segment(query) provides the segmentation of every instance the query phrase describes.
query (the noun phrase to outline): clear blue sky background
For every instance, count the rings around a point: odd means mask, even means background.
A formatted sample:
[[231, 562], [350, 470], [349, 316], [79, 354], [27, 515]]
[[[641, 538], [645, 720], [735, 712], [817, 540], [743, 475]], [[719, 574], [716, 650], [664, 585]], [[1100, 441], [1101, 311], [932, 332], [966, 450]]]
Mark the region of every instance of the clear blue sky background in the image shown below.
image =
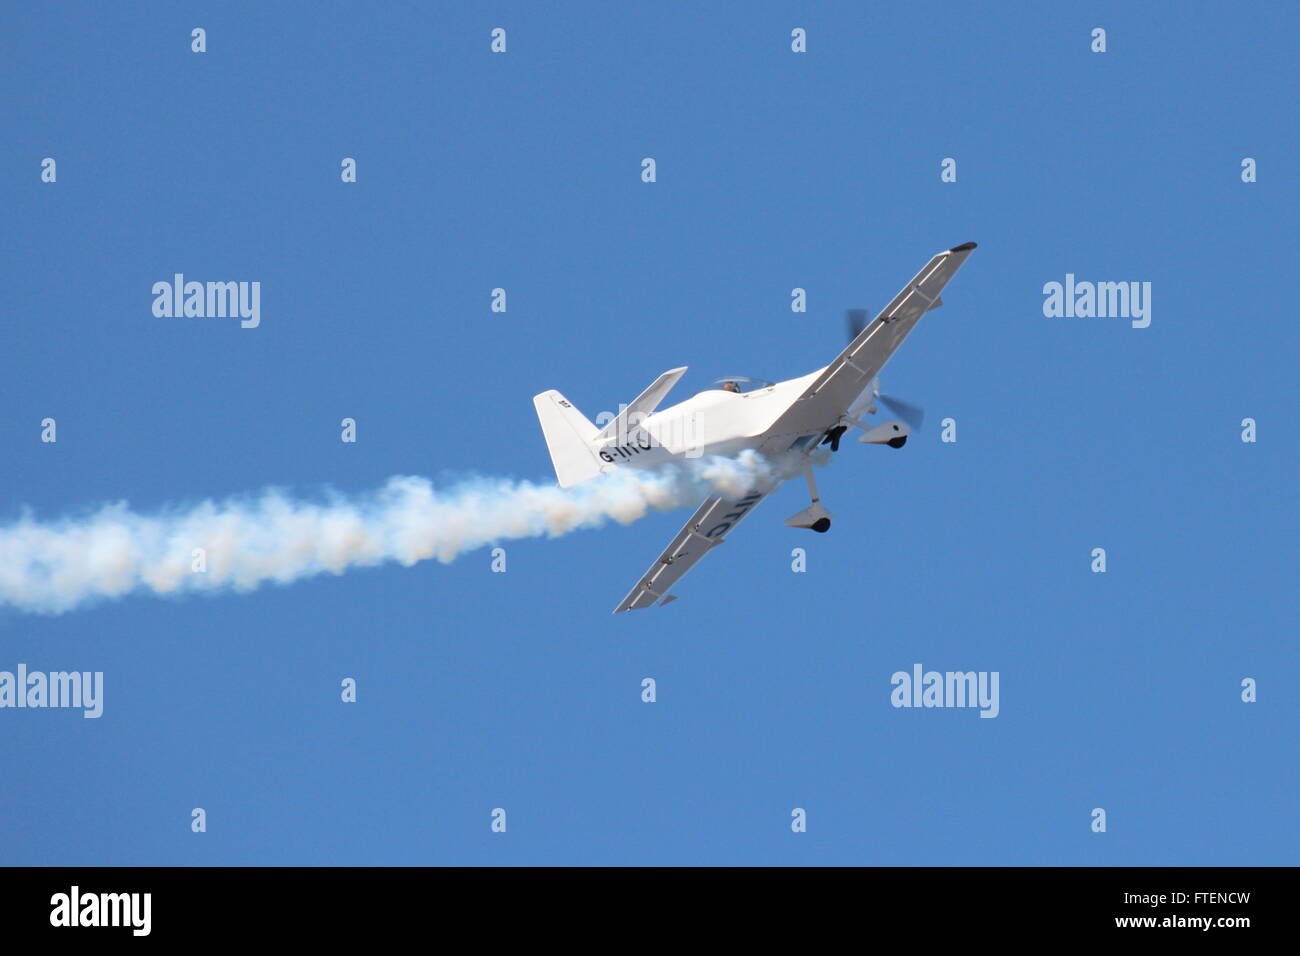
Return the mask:
[[[123, 498], [140, 510], [270, 486], [364, 492], [396, 474], [552, 477], [530, 397], [555, 386], [591, 416], [629, 400], [665, 368], [692, 366], [679, 398], [723, 372], [787, 379], [827, 363], [842, 345], [844, 308], [880, 309], [933, 252], [972, 239], [981, 246], [885, 374], [886, 388], [928, 408], [926, 431], [900, 452], [850, 443], [819, 479], [836, 528], [824, 537], [781, 526], [807, 499], [788, 484], [683, 583], [672, 607], [612, 617], [610, 610], [684, 521], [686, 509], [622, 527], [508, 545], [508, 573], [491, 574], [486, 550], [449, 565], [388, 566], [235, 597], [123, 600], [52, 618], [0, 611], [0, 668], [104, 670], [105, 717], [58, 711], [0, 711], [0, 862], [26, 864], [1269, 864], [1297, 863], [1296, 416], [1296, 6], [1284, 4], [653, 4], [8, 4], [0, 20], [5, 319], [0, 352], [0, 520], [29, 505], [47, 519]], [[1001, 715], [891, 708], [889, 675], [914, 665], [1001, 672]], [[150, 285], [173, 276], [262, 281], [262, 324], [153, 318]], [[1042, 285], [1065, 276], [1153, 282], [1153, 324], [1043, 317]], [[489, 54], [489, 30], [508, 29], [509, 53]], [[338, 701], [343, 676], [359, 680], [359, 703]], [[58, 184], [38, 181], [42, 157], [58, 159]], [[494, 286], [509, 290], [508, 314], [488, 311]], [[488, 832], [492, 807], [509, 811], [506, 835]], [[1259, 703], [1239, 701], [1241, 678], [1259, 680]], [[340, 183], [342, 157], [357, 158], [360, 182]], [[58, 419], [58, 444], [39, 443], [43, 417]], [[358, 444], [339, 442], [342, 417], [358, 420]], [[1091, 548], [1107, 548], [1109, 572], [1089, 572]], [[207, 28], [208, 53], [189, 52], [192, 27]], [[808, 54], [789, 52], [793, 27], [808, 30]], [[1259, 443], [1239, 441], [1244, 416], [1258, 419]], [[957, 419], [958, 443], [939, 442], [941, 418]], [[942, 158], [958, 159], [958, 183], [940, 183]], [[192, 807], [207, 809], [209, 832], [190, 833]], [[658, 183], [640, 182], [642, 157], [658, 160]], [[809, 312], [790, 312], [793, 287], [808, 289]], [[1089, 52], [1095, 26], [1108, 29], [1109, 52]], [[790, 832], [791, 808], [807, 809], [808, 833]], [[1093, 807], [1109, 811], [1109, 832], [1090, 832]], [[1245, 156], [1258, 159], [1259, 183], [1240, 182]], [[807, 548], [808, 572], [791, 573], [792, 548]], [[658, 680], [658, 703], [639, 700], [645, 676]]]

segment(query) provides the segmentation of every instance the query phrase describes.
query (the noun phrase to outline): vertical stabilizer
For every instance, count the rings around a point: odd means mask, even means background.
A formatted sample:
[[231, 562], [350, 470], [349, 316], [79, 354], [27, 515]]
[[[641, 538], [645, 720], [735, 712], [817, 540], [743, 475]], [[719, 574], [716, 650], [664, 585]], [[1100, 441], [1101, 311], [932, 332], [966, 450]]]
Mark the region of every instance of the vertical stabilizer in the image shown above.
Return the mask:
[[549, 390], [534, 397], [534, 403], [559, 484], [562, 488], [568, 488], [598, 476], [601, 472], [601, 462], [591, 444], [600, 430], [556, 390]]

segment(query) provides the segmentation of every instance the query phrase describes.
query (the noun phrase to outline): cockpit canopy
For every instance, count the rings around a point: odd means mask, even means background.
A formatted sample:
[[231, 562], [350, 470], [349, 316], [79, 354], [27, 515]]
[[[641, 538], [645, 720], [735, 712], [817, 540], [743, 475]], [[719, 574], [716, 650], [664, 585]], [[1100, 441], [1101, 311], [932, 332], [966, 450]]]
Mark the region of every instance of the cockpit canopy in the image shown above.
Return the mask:
[[775, 383], [746, 376], [725, 376], [714, 381], [703, 391], [722, 390], [740, 393], [746, 393], [770, 387]]

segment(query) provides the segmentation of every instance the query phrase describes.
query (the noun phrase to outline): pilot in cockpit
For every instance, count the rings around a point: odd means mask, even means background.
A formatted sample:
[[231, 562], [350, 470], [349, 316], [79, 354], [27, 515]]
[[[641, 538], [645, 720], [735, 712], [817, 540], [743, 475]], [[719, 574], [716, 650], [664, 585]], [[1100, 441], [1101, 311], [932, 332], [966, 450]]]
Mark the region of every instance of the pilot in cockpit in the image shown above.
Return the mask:
[[721, 389], [727, 391], [740, 394], [741, 390], [737, 383], [733, 381], [726, 381], [721, 385]]

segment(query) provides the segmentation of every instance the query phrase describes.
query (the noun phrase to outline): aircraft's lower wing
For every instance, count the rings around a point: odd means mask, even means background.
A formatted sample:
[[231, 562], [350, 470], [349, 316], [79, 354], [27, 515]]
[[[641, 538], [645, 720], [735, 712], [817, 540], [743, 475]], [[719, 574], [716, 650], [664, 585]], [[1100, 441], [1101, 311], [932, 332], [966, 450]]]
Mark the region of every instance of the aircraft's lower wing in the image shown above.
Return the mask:
[[773, 488], [753, 491], [738, 500], [728, 500], [718, 496], [708, 498], [689, 520], [661, 555], [617, 607], [613, 613], [650, 607], [657, 602], [666, 603], [676, 598], [666, 592], [730, 532]]

